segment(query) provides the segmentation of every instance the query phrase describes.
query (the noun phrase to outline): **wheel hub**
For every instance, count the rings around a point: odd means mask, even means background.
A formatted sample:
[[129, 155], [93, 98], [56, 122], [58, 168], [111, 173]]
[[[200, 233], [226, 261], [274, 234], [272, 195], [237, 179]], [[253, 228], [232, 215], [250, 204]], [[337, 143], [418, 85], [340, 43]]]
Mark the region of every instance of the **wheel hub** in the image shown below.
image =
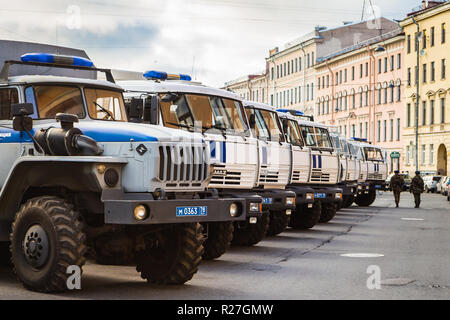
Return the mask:
[[39, 225], [32, 225], [28, 230], [25, 235], [23, 243], [23, 247], [24, 253], [26, 259], [29, 264], [36, 268], [42, 267], [46, 262], [48, 257], [49, 251], [48, 237], [44, 229]]

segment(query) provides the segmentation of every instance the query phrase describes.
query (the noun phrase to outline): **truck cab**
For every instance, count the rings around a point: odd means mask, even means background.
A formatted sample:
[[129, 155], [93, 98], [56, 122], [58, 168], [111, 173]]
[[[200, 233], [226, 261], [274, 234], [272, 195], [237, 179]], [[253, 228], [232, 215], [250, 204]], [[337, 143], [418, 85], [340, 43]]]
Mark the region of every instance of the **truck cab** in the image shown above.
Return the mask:
[[[201, 133], [204, 139], [210, 146], [210, 155], [212, 166], [212, 175], [208, 187], [217, 189], [220, 197], [237, 197], [247, 199], [247, 221], [243, 223], [234, 223], [233, 244], [244, 245], [252, 245], [258, 243], [265, 235], [269, 227], [269, 213], [267, 208], [275, 204], [263, 203], [263, 198], [270, 198], [264, 188], [257, 189], [259, 177], [258, 139], [252, 135], [242, 102], [239, 96], [231, 92], [206, 86], [198, 82], [193, 82], [188, 75], [176, 75], [155, 71], [148, 71], [143, 74], [115, 71], [119, 79], [118, 83], [126, 90], [125, 97], [130, 104], [137, 99], [145, 99], [142, 104], [143, 111], [139, 117], [144, 123], [156, 123], [160, 126], [178, 128], [188, 131], [195, 131]], [[151, 101], [155, 97], [159, 97], [161, 102], [160, 108], [154, 113], [153, 119], [145, 116], [151, 108]], [[283, 210], [290, 209], [291, 203]], [[263, 197], [259, 195], [264, 190]]]
[[358, 186], [358, 194], [354, 202], [361, 206], [368, 206], [374, 202], [376, 198], [376, 190], [385, 190], [385, 181], [387, 177], [387, 165], [382, 152], [382, 149], [369, 143], [364, 139], [352, 138], [350, 142], [357, 151], [358, 156], [360, 159], [361, 167], [359, 183], [361, 187]]
[[304, 185], [311, 187], [314, 191], [314, 202], [312, 210], [308, 214], [312, 226], [314, 221], [328, 222], [335, 216], [336, 212], [342, 201], [342, 189], [337, 186], [339, 181], [339, 170], [340, 164], [338, 155], [334, 147], [327, 127], [319, 123], [305, 119], [301, 113], [295, 110], [290, 110], [280, 109], [281, 112], [289, 113], [296, 118], [298, 131], [301, 137], [304, 149], [308, 151], [309, 157], [308, 179]]
[[[185, 131], [128, 122], [122, 88], [115, 84], [110, 70], [97, 68], [85, 58], [33, 53], [23, 55], [20, 60], [6, 61], [0, 75], [1, 114], [0, 125], [0, 152], [2, 159], [0, 173], [0, 241], [10, 241], [12, 262], [16, 275], [26, 288], [43, 292], [57, 292], [66, 290], [67, 267], [72, 265], [83, 266], [88, 247], [100, 263], [111, 264], [124, 259], [133, 263], [143, 279], [155, 284], [181, 284], [191, 279], [197, 271], [204, 249], [201, 223], [246, 221], [245, 199], [239, 198], [219, 198], [214, 190], [207, 190], [210, 168], [208, 146], [202, 138]], [[16, 65], [105, 72], [108, 81], [40, 75], [9, 76], [9, 70]], [[183, 174], [194, 177], [186, 182], [180, 175], [176, 175], [177, 168], [169, 156], [161, 155], [176, 148], [191, 150], [193, 154]]]
[[290, 158], [290, 146], [283, 131], [281, 122], [275, 109], [268, 105], [251, 101], [243, 101], [246, 113], [253, 136], [257, 138], [258, 154], [258, 179], [254, 190], [263, 197], [263, 208], [269, 211], [270, 215], [270, 219], [268, 235], [275, 235], [281, 233], [287, 226], [289, 221], [289, 217], [295, 207], [295, 200], [296, 196], [293, 191], [286, 190], [286, 187], [289, 183], [291, 167]]
[[335, 131], [329, 133], [330, 134], [335, 148], [339, 156], [340, 165], [339, 172], [339, 181], [338, 185], [343, 191], [343, 196], [342, 207], [347, 208], [353, 203], [355, 198], [357, 194], [357, 181], [358, 163], [355, 157], [350, 153], [349, 146], [345, 138]]

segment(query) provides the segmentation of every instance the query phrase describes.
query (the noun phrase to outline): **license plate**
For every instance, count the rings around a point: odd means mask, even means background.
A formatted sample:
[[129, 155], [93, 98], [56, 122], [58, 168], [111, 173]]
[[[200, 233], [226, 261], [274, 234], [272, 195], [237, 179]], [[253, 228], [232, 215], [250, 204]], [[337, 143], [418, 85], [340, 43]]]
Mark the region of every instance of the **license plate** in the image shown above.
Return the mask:
[[314, 196], [314, 198], [326, 198], [326, 194], [324, 193], [315, 193]]
[[377, 189], [381, 189], [381, 185], [376, 185], [375, 188]]
[[194, 216], [207, 216], [207, 206], [189, 206], [187, 207], [176, 207], [176, 215], [177, 217]]
[[265, 204], [272, 204], [273, 200], [272, 198], [263, 198], [263, 199], [262, 203]]

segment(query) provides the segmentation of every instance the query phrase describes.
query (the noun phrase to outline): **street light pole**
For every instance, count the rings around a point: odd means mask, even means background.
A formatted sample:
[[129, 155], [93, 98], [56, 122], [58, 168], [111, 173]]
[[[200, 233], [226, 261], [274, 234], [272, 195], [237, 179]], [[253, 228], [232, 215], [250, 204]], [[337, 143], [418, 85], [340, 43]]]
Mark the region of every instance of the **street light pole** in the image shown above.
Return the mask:
[[420, 47], [419, 42], [420, 30], [419, 25], [415, 19], [412, 15], [412, 20], [415, 25], [416, 23], [417, 29], [417, 34], [415, 38], [415, 45], [417, 49], [416, 51], [417, 53], [416, 72], [416, 93], [415, 116], [415, 167], [417, 172], [419, 170], [418, 153], [418, 123], [419, 101], [419, 86], [420, 80], [419, 82], [420, 74], [420, 64], [419, 66], [420, 60], [419, 62], [420, 56]]

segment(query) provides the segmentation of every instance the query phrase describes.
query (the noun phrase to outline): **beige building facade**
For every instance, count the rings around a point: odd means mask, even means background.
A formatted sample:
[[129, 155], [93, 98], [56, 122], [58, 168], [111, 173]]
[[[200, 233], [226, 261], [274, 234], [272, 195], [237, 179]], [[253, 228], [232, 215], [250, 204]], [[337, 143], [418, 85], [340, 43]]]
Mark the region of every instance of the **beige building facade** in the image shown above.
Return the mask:
[[[448, 175], [448, 163], [450, 155], [450, 73], [448, 69], [448, 65], [450, 58], [450, 36], [448, 31], [450, 20], [450, 2], [443, 3], [430, 1], [424, 2], [422, 9], [409, 14], [407, 18], [400, 22], [405, 34], [405, 60], [404, 77], [406, 81], [405, 96], [403, 139], [403, 148], [406, 155], [405, 167], [410, 172], [414, 172], [416, 168], [416, 154], [418, 162], [417, 166], [420, 171], [436, 174]], [[416, 116], [418, 124], [418, 134], [417, 155], [416, 153]], [[417, 46], [415, 41], [418, 29], [420, 37]], [[419, 53], [419, 66], [417, 70], [417, 53]], [[420, 88], [417, 95], [417, 82]], [[416, 113], [416, 102], [418, 102], [418, 109]]]

